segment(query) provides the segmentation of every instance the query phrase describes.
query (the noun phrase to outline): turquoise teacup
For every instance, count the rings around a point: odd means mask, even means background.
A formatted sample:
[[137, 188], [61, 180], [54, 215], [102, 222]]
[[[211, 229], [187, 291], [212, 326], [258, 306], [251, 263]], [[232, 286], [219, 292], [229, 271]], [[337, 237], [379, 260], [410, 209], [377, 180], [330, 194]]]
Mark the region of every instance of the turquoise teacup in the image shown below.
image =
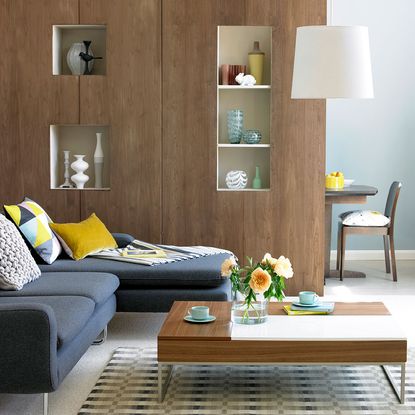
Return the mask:
[[309, 291], [301, 291], [303, 292], [299, 292], [299, 302], [304, 305], [312, 305], [318, 302], [319, 298], [319, 297], [315, 292]]
[[195, 320], [203, 320], [208, 318], [209, 316], [209, 307], [205, 306], [194, 306], [188, 310], [189, 315]]

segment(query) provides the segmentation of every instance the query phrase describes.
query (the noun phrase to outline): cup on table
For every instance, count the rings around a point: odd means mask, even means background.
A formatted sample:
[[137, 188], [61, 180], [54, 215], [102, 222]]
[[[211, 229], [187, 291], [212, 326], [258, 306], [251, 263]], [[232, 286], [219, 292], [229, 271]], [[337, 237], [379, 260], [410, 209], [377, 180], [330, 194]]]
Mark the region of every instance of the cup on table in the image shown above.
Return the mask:
[[299, 302], [304, 305], [312, 305], [317, 303], [319, 299], [319, 297], [315, 292], [311, 291], [303, 291], [299, 292]]
[[188, 311], [189, 315], [195, 320], [204, 320], [208, 318], [209, 316], [209, 307], [205, 306], [193, 306], [195, 307], [191, 307]]

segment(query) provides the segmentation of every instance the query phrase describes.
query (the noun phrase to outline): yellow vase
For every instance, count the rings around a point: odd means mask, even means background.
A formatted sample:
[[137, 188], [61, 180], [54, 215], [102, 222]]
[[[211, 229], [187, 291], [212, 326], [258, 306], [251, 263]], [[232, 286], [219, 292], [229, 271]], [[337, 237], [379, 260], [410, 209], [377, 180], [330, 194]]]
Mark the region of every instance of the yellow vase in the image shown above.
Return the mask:
[[248, 67], [249, 65], [248, 71], [251, 75], [255, 77], [256, 81], [256, 85], [262, 85], [263, 81], [264, 59], [265, 55], [260, 49], [259, 45], [259, 41], [254, 41], [254, 49], [248, 55]]

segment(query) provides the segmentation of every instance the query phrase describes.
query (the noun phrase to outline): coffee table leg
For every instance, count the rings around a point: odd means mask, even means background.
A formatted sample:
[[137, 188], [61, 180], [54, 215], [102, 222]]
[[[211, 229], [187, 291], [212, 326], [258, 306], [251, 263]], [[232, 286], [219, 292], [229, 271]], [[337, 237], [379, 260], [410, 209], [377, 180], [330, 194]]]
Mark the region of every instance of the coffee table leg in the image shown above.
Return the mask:
[[163, 368], [164, 366], [160, 363], [158, 363], [158, 399], [159, 403], [162, 403], [164, 399], [172, 374], [173, 370], [173, 365], [164, 365], [166, 366], [168, 370], [167, 375], [165, 381], [163, 381]]
[[388, 380], [391, 385], [401, 404], [405, 404], [405, 386], [406, 370], [406, 366], [404, 362], [402, 365], [401, 363], [401, 379], [400, 388], [398, 388], [398, 386], [395, 381], [390, 371], [387, 367], [382, 365], [382, 369], [383, 369]]

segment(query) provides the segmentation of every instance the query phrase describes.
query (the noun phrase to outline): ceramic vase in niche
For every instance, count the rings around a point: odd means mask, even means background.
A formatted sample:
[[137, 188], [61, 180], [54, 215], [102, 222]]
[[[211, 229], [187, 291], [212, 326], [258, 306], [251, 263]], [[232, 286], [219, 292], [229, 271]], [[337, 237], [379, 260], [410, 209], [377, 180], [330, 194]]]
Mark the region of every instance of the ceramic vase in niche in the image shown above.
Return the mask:
[[234, 170], [229, 172], [228, 172], [225, 179], [226, 184], [229, 189], [235, 190], [240, 189], [244, 189], [247, 185], [248, 180], [247, 175], [245, 171], [238, 170]]
[[258, 166], [256, 166], [256, 174], [254, 179], [253, 180], [253, 188], [256, 189], [260, 189], [262, 188], [262, 184], [260, 174], [260, 167]]
[[263, 77], [264, 61], [265, 53], [260, 50], [259, 41], [255, 41], [253, 50], [248, 54], [248, 70], [251, 75], [255, 77], [257, 86], [263, 84]]
[[103, 186], [103, 171], [104, 155], [102, 147], [102, 133], [96, 133], [96, 146], [94, 154], [95, 179], [95, 188], [102, 188]]
[[230, 110], [227, 113], [228, 140], [232, 144], [239, 144], [241, 141], [243, 131], [243, 127], [244, 115], [243, 111], [238, 109]]
[[89, 179], [89, 175], [88, 177], [84, 172], [88, 169], [89, 165], [84, 159], [85, 155], [75, 155], [73, 156], [77, 159], [71, 164], [71, 168], [76, 172], [76, 174], [71, 176], [71, 180], [75, 183], [77, 189], [83, 189], [85, 184]]
[[73, 188], [74, 186], [70, 181], [70, 175], [69, 168], [70, 164], [69, 160], [70, 156], [70, 151], [66, 150], [63, 151], [64, 155], [64, 183], [58, 187], [63, 188]]
[[[67, 54], [67, 62], [68, 66], [71, 71], [72, 75], [77, 75], [90, 74], [92, 70], [94, 64], [93, 53], [90, 47], [90, 41], [87, 41], [83, 42], [79, 42], [73, 43], [69, 50]], [[92, 57], [87, 61], [83, 59], [81, 54]], [[89, 44], [84, 44], [86, 42]]]

